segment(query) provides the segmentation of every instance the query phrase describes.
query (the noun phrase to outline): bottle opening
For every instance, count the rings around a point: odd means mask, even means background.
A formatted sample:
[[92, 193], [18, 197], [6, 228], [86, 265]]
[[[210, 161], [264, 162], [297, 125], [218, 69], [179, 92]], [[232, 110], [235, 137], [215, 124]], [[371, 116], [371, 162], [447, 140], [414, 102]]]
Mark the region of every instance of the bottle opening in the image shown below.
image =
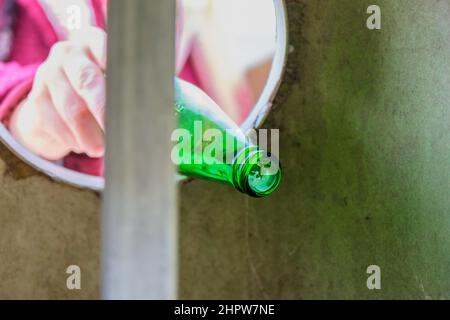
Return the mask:
[[245, 157], [238, 157], [238, 167], [236, 171], [236, 182], [238, 189], [242, 192], [254, 197], [263, 197], [268, 196], [276, 190], [281, 180], [281, 168], [278, 160], [274, 157], [262, 150], [255, 150], [257, 151], [252, 151]]
[[250, 171], [247, 180], [248, 189], [252, 191], [254, 195], [260, 197], [269, 195], [275, 191], [279, 184], [281, 179], [281, 170], [278, 168], [274, 174], [261, 174], [262, 169], [260, 165], [254, 165]]

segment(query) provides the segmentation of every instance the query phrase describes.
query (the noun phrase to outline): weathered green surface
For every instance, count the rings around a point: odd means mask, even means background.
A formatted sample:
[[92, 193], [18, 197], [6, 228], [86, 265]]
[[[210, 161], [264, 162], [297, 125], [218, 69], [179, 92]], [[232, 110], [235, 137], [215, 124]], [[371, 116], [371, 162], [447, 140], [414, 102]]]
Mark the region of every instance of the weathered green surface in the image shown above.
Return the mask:
[[[365, 28], [366, 7], [374, 2], [358, 0], [289, 0], [290, 40], [294, 50], [290, 55], [288, 70], [273, 113], [265, 127], [281, 129], [281, 156], [285, 176], [279, 191], [268, 199], [251, 199], [228, 188], [201, 181], [194, 181], [182, 186], [180, 236], [180, 252], [181, 298], [450, 298], [450, 0], [378, 0], [383, 16], [382, 31], [370, 31]], [[75, 189], [55, 183], [21, 163], [4, 148], [0, 146], [0, 298], [97, 298], [99, 285], [99, 248], [98, 197], [95, 193]], [[82, 291], [67, 291], [65, 268], [70, 264], [79, 264], [82, 270]], [[382, 272], [382, 290], [377, 292], [366, 289], [366, 267], [372, 264], [380, 265]]]
[[[0, 299], [94, 299], [99, 297], [99, 247], [100, 241], [99, 196], [93, 192], [81, 190], [57, 183], [23, 163], [1, 144], [0, 146]], [[66, 272], [69, 265], [78, 265], [81, 269], [81, 290], [67, 290], [66, 281], [69, 276]]]
[[[280, 190], [269, 199], [250, 199], [227, 188], [200, 181], [191, 182], [182, 188], [181, 217], [181, 298], [450, 298], [450, 1], [394, 0], [375, 1], [382, 8], [382, 31], [369, 31], [365, 26], [367, 16], [366, 9], [374, 1], [352, 0], [289, 0], [290, 42], [293, 47], [287, 73], [274, 111], [265, 127], [281, 129], [281, 158], [283, 162], [284, 178]], [[366, 286], [366, 268], [373, 264], [380, 265], [382, 273], [382, 290], [370, 292]]]

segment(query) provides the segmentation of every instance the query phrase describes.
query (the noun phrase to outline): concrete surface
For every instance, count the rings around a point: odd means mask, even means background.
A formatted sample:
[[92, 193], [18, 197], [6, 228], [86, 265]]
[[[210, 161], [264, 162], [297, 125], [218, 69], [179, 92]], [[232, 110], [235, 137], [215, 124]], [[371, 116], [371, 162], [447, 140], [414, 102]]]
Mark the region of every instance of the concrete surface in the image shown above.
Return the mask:
[[[0, 291], [0, 299], [89, 299], [99, 297], [99, 247], [100, 243], [99, 196], [93, 192], [80, 190], [54, 182], [27, 166], [10, 153], [4, 146], [0, 144]], [[81, 269], [81, 290], [68, 290], [66, 284], [67, 277], [66, 270], [71, 265], [78, 265]]]
[[[278, 96], [275, 109], [264, 127], [281, 129], [281, 158], [285, 174], [279, 191], [267, 199], [250, 199], [226, 187], [200, 181], [193, 181], [181, 187], [180, 214], [180, 298], [358, 298], [450, 298], [450, 106], [450, 1], [389, 0], [288, 0], [291, 52], [284, 83]], [[90, 298], [98, 296], [99, 199], [96, 194], [59, 185], [36, 173], [16, 160], [2, 147], [0, 166], [0, 298]], [[73, 263], [81, 265], [83, 276], [81, 292], [70, 292], [65, 289], [65, 266]], [[382, 8], [382, 31], [370, 31], [365, 27], [367, 7], [375, 2]], [[372, 292], [366, 288], [366, 268], [373, 264], [380, 265], [382, 274], [382, 290]]]
[[[214, 186], [209, 182], [194, 181], [182, 188], [181, 205], [181, 298], [286, 298], [290, 299], [327, 298], [375, 299], [380, 298], [450, 298], [450, 100], [450, 1], [390, 0], [367, 1], [357, 0], [289, 0], [288, 5], [292, 51], [284, 83], [276, 102], [276, 109], [265, 124], [266, 128], [280, 128], [281, 157], [284, 175], [279, 191], [267, 199], [250, 199], [227, 188]], [[371, 4], [380, 5], [382, 12], [382, 30], [372, 32], [366, 28], [366, 9]], [[381, 290], [368, 291], [366, 268], [373, 264], [381, 267]]]

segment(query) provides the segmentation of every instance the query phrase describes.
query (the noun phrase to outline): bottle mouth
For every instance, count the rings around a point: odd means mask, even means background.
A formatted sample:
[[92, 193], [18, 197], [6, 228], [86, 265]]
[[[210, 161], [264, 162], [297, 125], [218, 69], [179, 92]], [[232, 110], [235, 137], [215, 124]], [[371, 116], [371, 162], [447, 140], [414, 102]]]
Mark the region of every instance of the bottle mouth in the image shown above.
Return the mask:
[[273, 193], [277, 188], [281, 180], [281, 167], [278, 159], [262, 150], [256, 149], [246, 149], [236, 158], [235, 165], [235, 184], [240, 191], [254, 197], [266, 197]]

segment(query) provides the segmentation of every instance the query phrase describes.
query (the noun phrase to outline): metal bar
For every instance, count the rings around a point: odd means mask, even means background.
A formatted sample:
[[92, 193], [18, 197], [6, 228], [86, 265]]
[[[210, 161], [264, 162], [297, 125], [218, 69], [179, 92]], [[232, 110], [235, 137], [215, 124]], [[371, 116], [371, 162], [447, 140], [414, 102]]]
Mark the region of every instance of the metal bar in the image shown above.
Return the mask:
[[170, 135], [174, 127], [173, 106], [173, 84], [175, 53], [175, 0], [170, 0], [110, 0], [109, 4], [107, 94], [107, 132], [106, 185], [102, 216], [103, 220], [102, 253], [102, 295], [104, 299], [176, 299], [177, 275], [177, 223], [175, 171], [170, 158]]

